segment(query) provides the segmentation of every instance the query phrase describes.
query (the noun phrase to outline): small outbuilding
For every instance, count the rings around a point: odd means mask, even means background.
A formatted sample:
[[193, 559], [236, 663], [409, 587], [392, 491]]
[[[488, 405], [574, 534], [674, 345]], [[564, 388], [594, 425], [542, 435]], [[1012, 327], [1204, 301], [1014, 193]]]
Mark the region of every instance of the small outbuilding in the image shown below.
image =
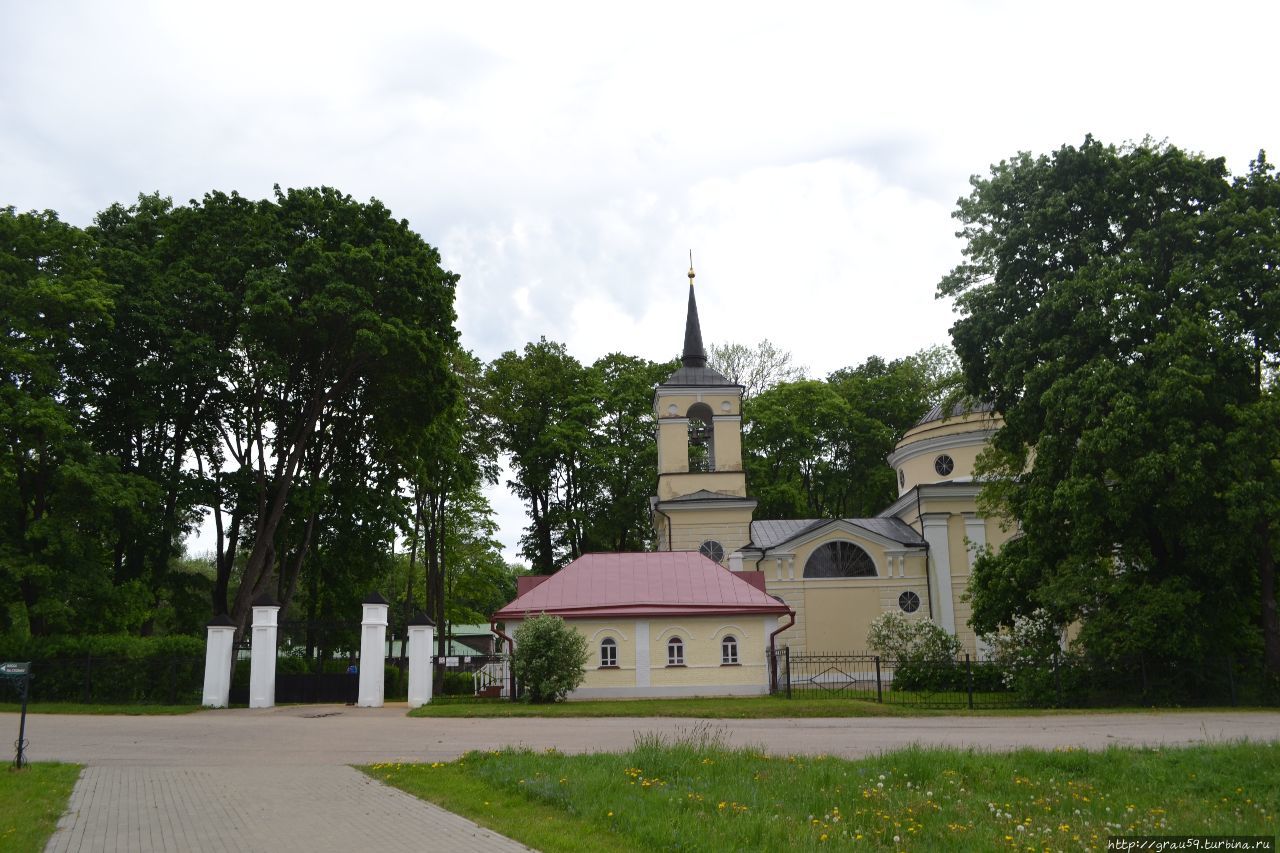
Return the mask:
[[585, 681], [570, 698], [754, 695], [768, 693], [770, 684], [769, 652], [777, 634], [794, 624], [794, 612], [784, 603], [765, 592], [762, 572], [732, 572], [695, 550], [646, 553], [585, 554], [550, 577], [522, 579], [520, 595], [493, 615], [493, 623], [504, 622], [509, 636], [522, 620], [545, 613], [559, 616], [587, 639], [590, 654]]

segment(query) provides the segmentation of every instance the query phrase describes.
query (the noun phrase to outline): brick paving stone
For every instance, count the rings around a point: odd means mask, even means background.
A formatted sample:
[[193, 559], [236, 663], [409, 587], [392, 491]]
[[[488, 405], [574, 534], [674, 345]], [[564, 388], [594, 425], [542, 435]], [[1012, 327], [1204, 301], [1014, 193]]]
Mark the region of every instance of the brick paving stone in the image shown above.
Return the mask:
[[156, 767], [115, 765], [86, 767], [75, 786], [68, 809], [46, 847], [46, 853], [148, 853], [152, 851], [358, 851], [449, 851], [455, 853], [526, 851], [526, 847], [434, 805], [387, 786], [347, 766], [273, 767]]

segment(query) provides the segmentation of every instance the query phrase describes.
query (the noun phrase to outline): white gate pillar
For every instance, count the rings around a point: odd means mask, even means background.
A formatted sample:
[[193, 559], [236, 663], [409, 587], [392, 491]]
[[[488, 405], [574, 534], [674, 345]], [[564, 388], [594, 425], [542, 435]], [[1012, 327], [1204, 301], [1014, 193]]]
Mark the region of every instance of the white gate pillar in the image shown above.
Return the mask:
[[424, 614], [420, 614], [408, 623], [408, 703], [410, 708], [416, 708], [431, 702], [433, 685], [432, 680], [432, 651], [434, 628], [434, 622]]
[[384, 677], [385, 641], [388, 618], [389, 602], [378, 593], [374, 591], [362, 601], [363, 611], [361, 649], [359, 671], [359, 686], [358, 707], [382, 707], [384, 703]]
[[249, 708], [269, 708], [275, 705], [275, 686], [279, 603], [270, 594], [264, 593], [252, 602], [251, 660]]
[[216, 617], [207, 624], [207, 639], [202, 706], [221, 708], [228, 706], [230, 686], [235, 624], [225, 613]]

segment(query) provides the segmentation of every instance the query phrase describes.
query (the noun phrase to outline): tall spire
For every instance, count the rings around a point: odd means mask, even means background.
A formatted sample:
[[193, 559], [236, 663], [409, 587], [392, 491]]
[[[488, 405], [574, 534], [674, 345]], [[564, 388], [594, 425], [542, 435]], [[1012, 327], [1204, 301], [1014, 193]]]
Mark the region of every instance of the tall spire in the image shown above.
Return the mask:
[[707, 358], [703, 345], [694, 290], [694, 283], [695, 273], [693, 267], [691, 249], [690, 251], [690, 267], [688, 272], [689, 284], [689, 293], [684, 348], [682, 356], [682, 362], [685, 367], [705, 367], [707, 363]]

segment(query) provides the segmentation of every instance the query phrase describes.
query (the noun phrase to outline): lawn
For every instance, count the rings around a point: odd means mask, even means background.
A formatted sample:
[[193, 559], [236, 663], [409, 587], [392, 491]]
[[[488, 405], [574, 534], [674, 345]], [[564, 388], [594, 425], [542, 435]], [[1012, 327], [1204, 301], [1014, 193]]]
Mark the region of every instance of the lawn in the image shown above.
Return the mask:
[[[89, 704], [65, 702], [29, 703], [27, 710], [28, 714], [125, 715], [171, 715], [186, 714], [201, 710], [201, 705], [144, 705], [122, 704]], [[0, 713], [19, 713], [22, 705], [15, 703], [0, 703]]]
[[51, 763], [34, 763], [19, 771], [8, 767], [0, 771], [0, 851], [39, 851], [53, 832], [59, 818], [65, 810], [73, 787], [81, 769], [79, 765]]
[[[931, 707], [927, 705], [886, 703], [840, 697], [809, 697], [788, 699], [776, 696], [751, 697], [594, 700], [538, 705], [494, 699], [478, 700], [471, 697], [438, 697], [429, 704], [409, 712], [410, 717], [674, 717], [716, 719], [846, 717], [888, 716], [899, 717], [928, 716], [1024, 716], [1074, 714], [1171, 712], [1185, 709], [1159, 708], [1036, 709], [1018, 708], [990, 708], [970, 710], [958, 707]], [[1207, 711], [1216, 709], [1196, 708], [1186, 710]]]
[[430, 765], [375, 765], [364, 769], [370, 775], [458, 813], [542, 851], [743, 850], [823, 850], [835, 846], [856, 849], [964, 851], [1105, 849], [1109, 834], [1233, 834], [1274, 836], [1280, 803], [1280, 744], [1223, 744], [1188, 748], [1030, 751], [1001, 754], [961, 750], [912, 748], [857, 762], [827, 757], [772, 757], [755, 750], [728, 750], [714, 727], [700, 723], [672, 742], [647, 735], [625, 754], [568, 755], [514, 750], [469, 754], [456, 762]]

